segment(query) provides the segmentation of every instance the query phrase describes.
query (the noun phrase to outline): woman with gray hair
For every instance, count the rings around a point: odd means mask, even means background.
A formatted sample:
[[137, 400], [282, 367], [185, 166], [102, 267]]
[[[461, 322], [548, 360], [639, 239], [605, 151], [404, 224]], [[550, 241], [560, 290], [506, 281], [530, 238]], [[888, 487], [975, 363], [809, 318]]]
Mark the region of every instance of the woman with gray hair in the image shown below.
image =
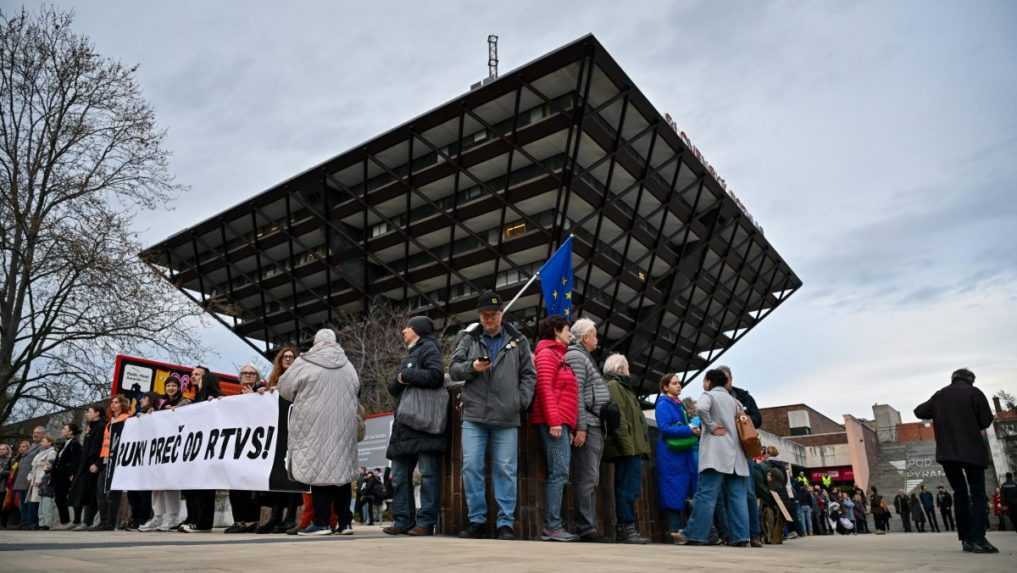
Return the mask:
[[340, 515], [351, 499], [351, 484], [356, 470], [357, 456], [357, 419], [359, 378], [332, 330], [323, 328], [317, 332], [311, 349], [297, 358], [279, 380], [278, 390], [281, 397], [292, 402], [289, 420], [287, 466], [292, 479], [310, 485], [315, 522], [300, 531], [299, 535], [330, 535], [329, 520], [333, 508]]
[[636, 388], [631, 382], [628, 359], [620, 354], [613, 354], [605, 361], [604, 374], [612, 401], [618, 405], [620, 412], [620, 423], [616, 431], [605, 437], [604, 460], [613, 462], [615, 466], [614, 484], [617, 525], [616, 540], [621, 543], [636, 544], [648, 543], [647, 539], [639, 535], [635, 522], [635, 503], [640, 494], [641, 482], [642, 458], [650, 456], [650, 446], [648, 438], [648, 424], [640, 406]]

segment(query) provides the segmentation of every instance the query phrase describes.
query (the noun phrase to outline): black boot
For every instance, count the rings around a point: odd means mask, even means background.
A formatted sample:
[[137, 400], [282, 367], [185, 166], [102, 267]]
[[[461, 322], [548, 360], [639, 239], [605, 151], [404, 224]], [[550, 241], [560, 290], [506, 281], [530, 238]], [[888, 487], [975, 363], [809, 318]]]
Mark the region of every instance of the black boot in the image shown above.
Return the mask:
[[624, 525], [618, 525], [616, 539], [618, 543], [629, 544], [648, 544], [649, 540], [639, 535], [639, 534], [634, 524], [628, 524]]

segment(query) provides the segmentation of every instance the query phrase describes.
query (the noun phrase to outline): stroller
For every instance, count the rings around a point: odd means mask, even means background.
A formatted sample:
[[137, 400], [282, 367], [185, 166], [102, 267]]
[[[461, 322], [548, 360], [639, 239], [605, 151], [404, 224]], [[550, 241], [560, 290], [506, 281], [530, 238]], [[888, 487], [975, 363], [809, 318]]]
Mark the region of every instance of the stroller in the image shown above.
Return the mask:
[[854, 533], [854, 523], [849, 519], [839, 503], [835, 502], [831, 502], [828, 509], [829, 521], [830, 528], [839, 534], [848, 535]]

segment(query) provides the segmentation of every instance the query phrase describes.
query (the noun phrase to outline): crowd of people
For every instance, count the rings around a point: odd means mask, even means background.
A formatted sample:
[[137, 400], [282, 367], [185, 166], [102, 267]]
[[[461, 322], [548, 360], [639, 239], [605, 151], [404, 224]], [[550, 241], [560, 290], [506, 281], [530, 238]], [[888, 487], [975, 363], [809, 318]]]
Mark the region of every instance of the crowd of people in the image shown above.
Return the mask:
[[[239, 370], [242, 392], [276, 392], [291, 403], [287, 448], [289, 477], [310, 486], [310, 493], [229, 491], [233, 523], [225, 533], [352, 534], [354, 514], [370, 525], [390, 514], [389, 535], [429, 536], [435, 533], [441, 508], [441, 463], [452, 431], [461, 431], [463, 487], [468, 520], [459, 537], [515, 539], [519, 426], [534, 425], [542, 442], [546, 471], [542, 539], [546, 541], [648, 543], [638, 526], [636, 504], [642, 495], [643, 461], [653, 457], [659, 509], [674, 544], [756, 547], [805, 536], [867, 533], [886, 534], [895, 514], [906, 532], [957, 530], [965, 551], [992, 552], [983, 534], [990, 504], [977, 482], [987, 462], [965, 442], [972, 428], [986, 426], [980, 403], [973, 417], [951, 410], [949, 400], [976, 400], [973, 373], [955, 371], [953, 383], [915, 411], [936, 424], [937, 452], [953, 490], [900, 492], [890, 501], [872, 487], [834, 486], [828, 477], [814, 485], [803, 472], [794, 477], [774, 446], [747, 454], [738, 423], [761, 427], [762, 417], [750, 392], [735, 385], [732, 369], [722, 366], [705, 372], [702, 393], [693, 401], [677, 372], [662, 376], [654, 407], [657, 435], [652, 439], [626, 356], [608, 355], [600, 368], [594, 356], [599, 340], [595, 321], [551, 316], [540, 321], [536, 346], [503, 317], [500, 297], [488, 292], [478, 300], [478, 323], [460, 333], [447, 368], [448, 379], [461, 383], [462, 428], [449, 428], [446, 370], [432, 321], [424, 316], [411, 317], [400, 334], [408, 351], [387, 388], [397, 403], [387, 453], [391, 468], [369, 470], [358, 465], [356, 445], [364, 431], [358, 396], [361, 381], [331, 329], [320, 330], [306, 353], [288, 345], [279, 350], [266, 380], [250, 363]], [[108, 410], [94, 405], [86, 410], [84, 432], [74, 423], [63, 426], [61, 449], [41, 426], [14, 451], [0, 443], [4, 527], [14, 515], [20, 528], [207, 532], [214, 527], [215, 491], [108, 492], [105, 477], [109, 468], [111, 427], [133, 416], [145, 416], [223, 397], [216, 376], [200, 365], [189, 375], [196, 392], [190, 401], [182, 396], [179, 378], [166, 378], [163, 395], [143, 394], [134, 403], [121, 393], [111, 399]], [[614, 533], [599, 530], [597, 492], [602, 462], [613, 464]], [[1017, 486], [1009, 474], [994, 499], [996, 516], [1017, 514]], [[567, 531], [562, 513], [565, 484], [572, 479], [575, 530]], [[497, 511], [494, 523], [488, 523], [487, 476], [491, 478]], [[50, 515], [53, 503], [60, 523], [48, 523], [39, 516]], [[119, 520], [123, 498], [129, 506], [127, 522]]]

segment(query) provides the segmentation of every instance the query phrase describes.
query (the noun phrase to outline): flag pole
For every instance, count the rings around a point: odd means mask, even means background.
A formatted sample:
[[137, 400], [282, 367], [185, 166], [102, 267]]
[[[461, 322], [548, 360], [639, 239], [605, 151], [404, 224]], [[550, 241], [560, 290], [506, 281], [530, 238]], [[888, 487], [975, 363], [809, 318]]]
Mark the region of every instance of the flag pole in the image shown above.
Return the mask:
[[533, 274], [527, 282], [517, 293], [513, 298], [502, 310], [503, 313], [507, 313], [510, 308], [531, 285], [538, 278], [540, 274], [539, 270], [534, 274]]

